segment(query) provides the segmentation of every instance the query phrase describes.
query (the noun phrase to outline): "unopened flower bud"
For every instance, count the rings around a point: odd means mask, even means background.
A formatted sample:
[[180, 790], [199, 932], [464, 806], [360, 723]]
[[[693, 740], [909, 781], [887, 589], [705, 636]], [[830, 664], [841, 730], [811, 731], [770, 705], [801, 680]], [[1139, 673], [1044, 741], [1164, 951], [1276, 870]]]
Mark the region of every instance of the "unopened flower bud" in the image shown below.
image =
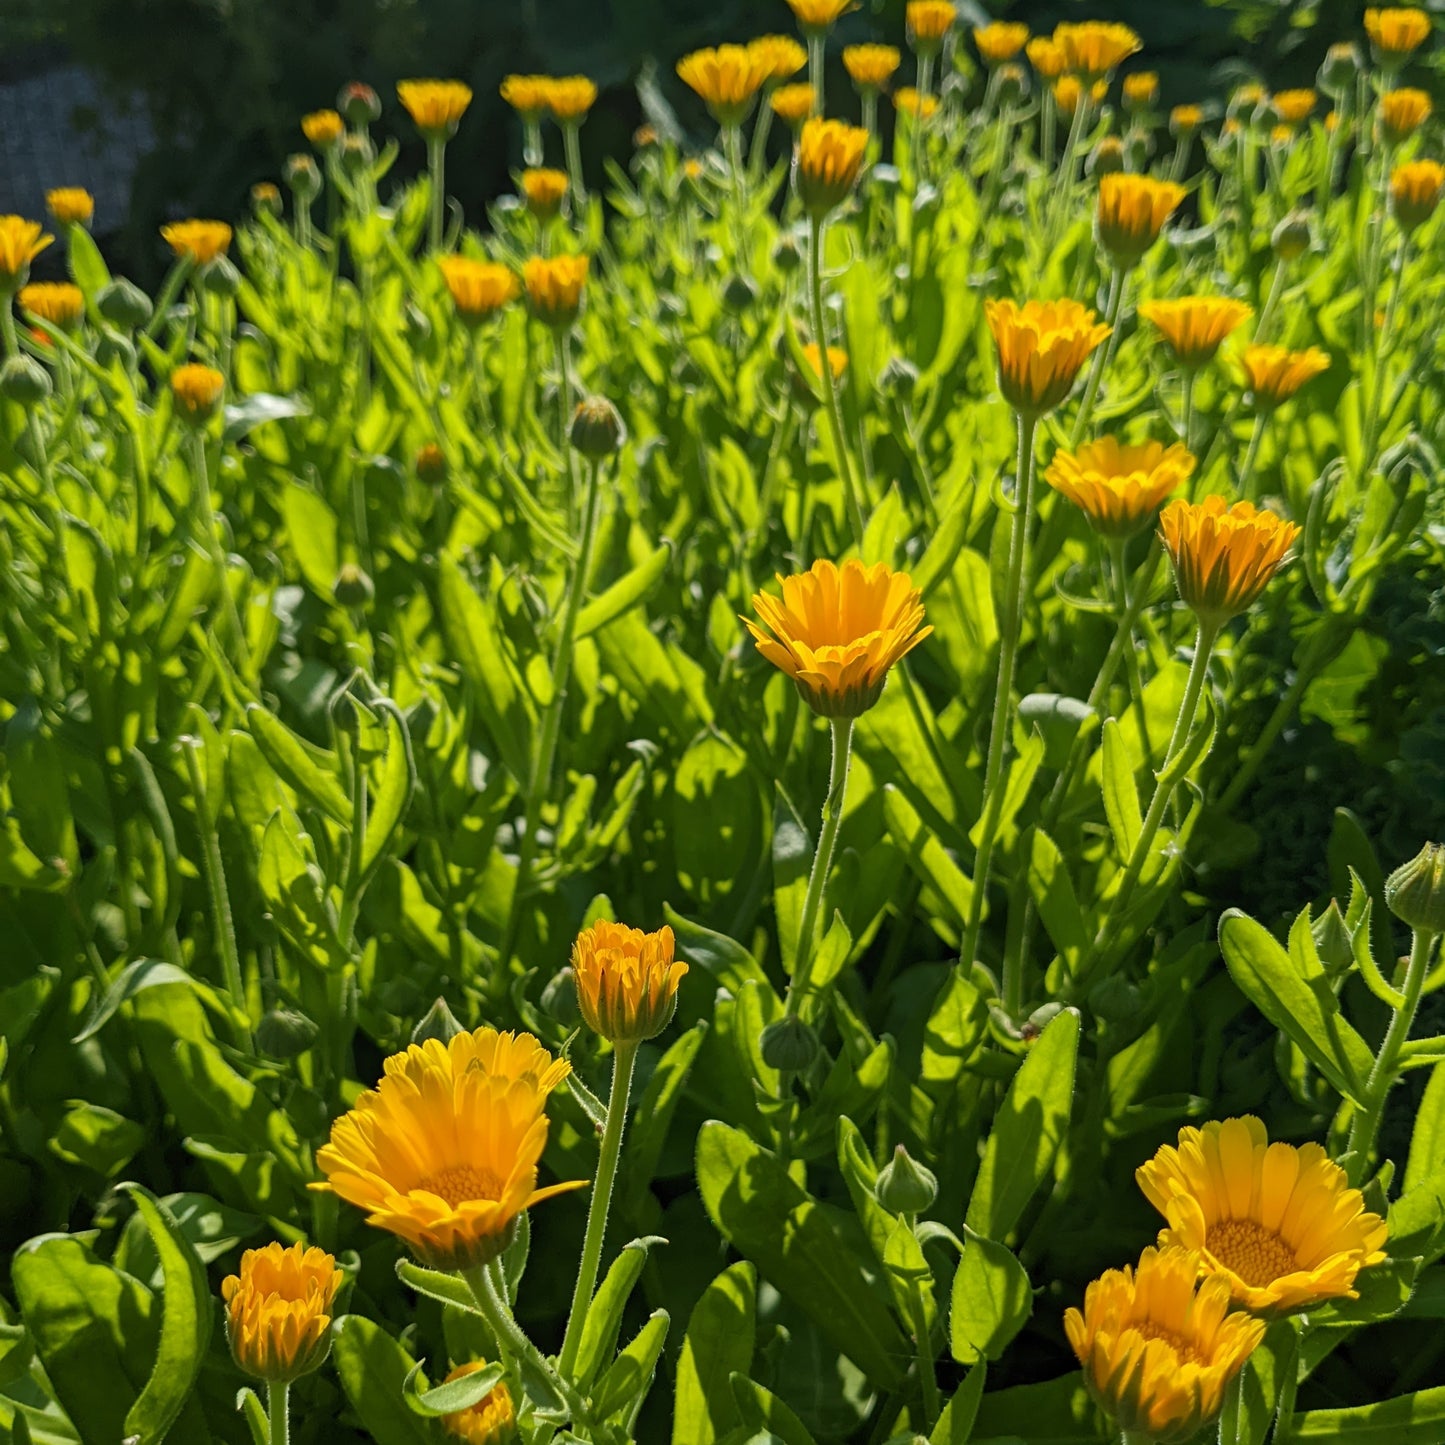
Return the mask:
[[421, 481], [434, 485], [444, 480], [448, 470], [446, 456], [440, 447], [434, 443], [427, 443], [418, 450], [415, 460], [416, 474]]
[[884, 395], [893, 395], [906, 402], [912, 398], [919, 380], [919, 372], [917, 366], [902, 356], [894, 356], [887, 362], [879, 377], [879, 387]]
[[923, 1213], [930, 1209], [937, 1198], [938, 1188], [937, 1178], [932, 1172], [912, 1159], [904, 1145], [898, 1144], [893, 1159], [879, 1173], [875, 1187], [875, 1195], [881, 1205], [891, 1213], [914, 1215]]
[[801, 267], [803, 260], [801, 251], [794, 237], [785, 234], [778, 239], [772, 251], [772, 262], [783, 275], [791, 275]]
[[1018, 104], [1028, 94], [1028, 75], [1023, 66], [1013, 62], [1009, 62], [1000, 66], [995, 73], [995, 83], [1000, 104], [1010, 106]]
[[356, 177], [364, 174], [374, 161], [374, 149], [366, 133], [353, 131], [348, 133], [342, 140], [338, 152], [338, 162], [343, 172], [349, 176]]
[[1311, 243], [1311, 229], [1308, 212], [1295, 210], [1287, 214], [1276, 226], [1272, 235], [1272, 246], [1277, 257], [1282, 261], [1290, 262], [1307, 252]]
[[1094, 176], [1101, 176], [1120, 172], [1125, 169], [1124, 146], [1121, 140], [1114, 136], [1106, 136], [1096, 146], [1090, 158], [1089, 169]]
[[338, 95], [336, 107], [351, 126], [361, 128], [379, 119], [382, 107], [380, 97], [372, 87], [360, 82], [353, 81], [343, 86]]
[[153, 308], [150, 298], [132, 282], [124, 278], [116, 278], [100, 290], [95, 299], [101, 317], [124, 332], [145, 326], [152, 316]]
[[541, 1005], [544, 1012], [562, 1026], [569, 1028], [581, 1021], [581, 1013], [577, 993], [576, 974], [570, 966], [559, 970], [549, 981], [541, 994]]
[[236, 266], [226, 256], [219, 256], [210, 261], [200, 272], [200, 283], [208, 293], [224, 298], [234, 297], [239, 289], [241, 278]]
[[318, 1035], [318, 1025], [304, 1013], [279, 1007], [264, 1014], [258, 1024], [255, 1033], [255, 1043], [261, 1053], [271, 1058], [287, 1060], [297, 1057], [308, 1050]]
[[1353, 43], [1339, 43], [1330, 46], [1318, 72], [1319, 88], [1337, 99], [1349, 93], [1353, 90], [1361, 64], [1361, 56]]
[[758, 290], [755, 282], [743, 273], [734, 273], [726, 279], [723, 288], [723, 301], [726, 308], [737, 315], [749, 310], [757, 300]]
[[366, 608], [374, 598], [374, 584], [368, 574], [357, 563], [345, 562], [340, 568], [333, 584], [333, 595], [339, 604], [350, 609]]
[[571, 426], [570, 437], [572, 446], [588, 458], [601, 459], [612, 455], [620, 450], [626, 439], [626, 429], [620, 414], [610, 401], [601, 397], [591, 397], [584, 400], [577, 406]]
[[435, 1038], [444, 1044], [465, 1031], [443, 998], [438, 997], [412, 1031], [411, 1044], [423, 1044]]
[[297, 153], [288, 157], [283, 170], [284, 179], [297, 197], [304, 202], [312, 200], [319, 194], [322, 183], [320, 171], [312, 157], [305, 153]]
[[101, 369], [109, 370], [118, 360], [124, 369], [129, 370], [135, 365], [136, 353], [134, 345], [128, 337], [108, 329], [103, 331], [96, 345], [95, 358]]
[[1393, 914], [1413, 930], [1436, 935], [1445, 933], [1445, 844], [1427, 843], [1416, 857], [1395, 870], [1385, 881], [1384, 892], [1386, 903]]
[[33, 358], [24, 354], [10, 356], [0, 367], [0, 397], [27, 407], [38, 405], [51, 395], [53, 387], [49, 373]]
[[1319, 959], [1329, 974], [1336, 975], [1348, 969], [1354, 961], [1353, 940], [1350, 930], [1337, 901], [1332, 898], [1326, 908], [1316, 917], [1311, 920], [1311, 932]]
[[760, 1050], [763, 1061], [768, 1067], [791, 1073], [800, 1073], [809, 1068], [819, 1052], [820, 1045], [816, 1034], [810, 1025], [796, 1015], [786, 1015], [763, 1029], [760, 1039]]

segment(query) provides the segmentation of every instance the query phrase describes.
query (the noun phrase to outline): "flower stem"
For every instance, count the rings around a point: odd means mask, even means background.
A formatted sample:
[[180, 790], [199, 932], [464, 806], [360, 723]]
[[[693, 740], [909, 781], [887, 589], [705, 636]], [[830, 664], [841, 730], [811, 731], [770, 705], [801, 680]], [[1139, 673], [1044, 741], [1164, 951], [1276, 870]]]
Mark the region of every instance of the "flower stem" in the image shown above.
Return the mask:
[[204, 436], [198, 429], [192, 437], [192, 467], [197, 506], [204, 544], [217, 571], [223, 609], [229, 626], [234, 635], [237, 655], [243, 671], [249, 676], [251, 669], [249, 650], [243, 627], [230, 586], [226, 556], [219, 539], [217, 522], [211, 499]]
[[499, 1290], [488, 1265], [477, 1265], [460, 1271], [478, 1309], [491, 1328], [503, 1352], [526, 1367], [522, 1373], [524, 1386], [529, 1373], [574, 1411], [577, 1407], [575, 1395], [518, 1324], [512, 1314], [503, 1292]]
[[638, 1044], [618, 1042], [614, 1048], [613, 1071], [605, 1125], [600, 1144], [598, 1168], [592, 1191], [582, 1254], [559, 1362], [560, 1371], [568, 1380], [572, 1377], [597, 1277], [624, 1130]]
[[846, 504], [855, 543], [861, 548], [866, 528], [845, 438], [836, 383], [828, 357], [823, 305], [822, 270], [822, 240], [825, 220], [816, 216], [811, 219], [809, 233], [809, 279], [812, 322], [819, 353], [819, 368], [825, 399], [825, 406], [840, 476], [844, 484]]
[[1377, 439], [1381, 418], [1381, 405], [1385, 389], [1384, 366], [1389, 353], [1395, 319], [1400, 298], [1403, 275], [1408, 254], [1409, 238], [1406, 233], [1400, 239], [1394, 260], [1391, 288], [1383, 325], [1378, 330], [1374, 352], [1372, 383], [1360, 460], [1360, 469], [1357, 480], [1362, 482], [1374, 463]]
[[[999, 661], [985, 772], [980, 837], [975, 861], [972, 894], [960, 954], [961, 967], [966, 971], [972, 968], [978, 947], [990, 867], [1004, 800], [1002, 781], [1004, 754], [1009, 727], [1015, 667], [1029, 582], [1028, 553], [1033, 510], [1034, 446], [1037, 418], [1018, 413], [1017, 493], [1010, 542], [999, 639]], [[1003, 1006], [1012, 1013], [1022, 1002], [1022, 980], [1017, 969], [1007, 970], [1003, 983]]]
[[564, 149], [573, 195], [573, 205], [579, 217], [586, 206], [587, 194], [584, 183], [580, 147], [580, 126], [574, 121], [569, 121], [562, 126]]
[[1068, 207], [1074, 188], [1075, 160], [1090, 103], [1088, 94], [1081, 94], [1075, 106], [1055, 182], [1045, 233], [1044, 255], [1050, 255], [1057, 243], [1057, 232]]
[[269, 1441], [271, 1445], [289, 1445], [289, 1427], [288, 1408], [289, 1382], [274, 1382], [267, 1385]]
[[431, 251], [435, 254], [441, 252], [445, 206], [445, 141], [438, 137], [428, 140], [428, 152], [431, 183], [429, 240]]
[[1254, 497], [1253, 476], [1269, 413], [1262, 410], [1257, 412], [1245, 456], [1241, 465], [1238, 481], [1238, 489], [1242, 497], [1252, 501]]
[[825, 38], [822, 30], [816, 30], [808, 34], [807, 39], [809, 82], [813, 88], [814, 94], [815, 114], [825, 115]]
[[1263, 309], [1261, 310], [1253, 338], [1254, 344], [1264, 344], [1268, 339], [1270, 328], [1282, 295], [1286, 270], [1286, 262], [1281, 258], [1277, 262]]
[[1117, 264], [1113, 269], [1106, 305], [1105, 322], [1110, 328], [1109, 342], [1095, 352], [1084, 394], [1070, 434], [1070, 448], [1078, 445], [1094, 407], [1104, 371], [1115, 353], [1118, 341], [1117, 321], [1120, 313], [1127, 282], [1127, 271]]
[[908, 1285], [915, 1342], [917, 1363], [922, 1395], [924, 1429], [931, 1430], [941, 1411], [941, 1401], [936, 1374], [936, 1364], [922, 1296], [917, 1283], [910, 1281]]
[[1194, 455], [1193, 437], [1195, 410], [1195, 388], [1198, 372], [1196, 367], [1191, 366], [1185, 370], [1183, 389], [1182, 431], [1184, 446]]

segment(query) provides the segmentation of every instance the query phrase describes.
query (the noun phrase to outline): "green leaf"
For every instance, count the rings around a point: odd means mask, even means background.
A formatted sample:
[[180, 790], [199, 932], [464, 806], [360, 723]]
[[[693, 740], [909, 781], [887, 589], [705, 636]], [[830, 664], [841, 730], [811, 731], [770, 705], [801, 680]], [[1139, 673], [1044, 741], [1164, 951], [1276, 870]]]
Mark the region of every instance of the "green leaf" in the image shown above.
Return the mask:
[[309, 415], [311, 411], [310, 403], [302, 397], [257, 393], [246, 397], [237, 403], [227, 405], [224, 410], [223, 440], [228, 443], [234, 443], [259, 426], [271, 422]]
[[1142, 816], [1129, 753], [1117, 720], [1111, 717], [1104, 721], [1102, 731], [1102, 760], [1101, 785], [1106, 814], [1119, 858], [1126, 860], [1131, 857], [1142, 831]]
[[436, 1417], [469, 1409], [483, 1400], [505, 1376], [505, 1366], [495, 1363], [429, 1389], [423, 1389], [419, 1382], [424, 1379], [422, 1364], [415, 1365], [406, 1377], [403, 1392], [407, 1406], [420, 1416]]
[[190, 988], [204, 988], [189, 973], [163, 960], [146, 958], [135, 960], [127, 966], [93, 1007], [82, 1029], [70, 1041], [75, 1044], [82, 1043], [100, 1031], [122, 1004], [146, 988], [167, 984], [178, 984]]
[[598, 1419], [605, 1420], [624, 1411], [629, 1424], [645, 1400], [667, 1335], [670, 1319], [667, 1311], [660, 1309], [653, 1312], [638, 1334], [618, 1356], [602, 1378], [593, 1397], [594, 1411]]
[[1437, 1445], [1445, 1435], [1445, 1385], [1369, 1405], [1343, 1409], [1315, 1410], [1294, 1417], [1291, 1440], [1328, 1442], [1332, 1445]]
[[351, 801], [333, 773], [326, 770], [311, 755], [300, 739], [276, 717], [258, 704], [251, 704], [247, 710], [246, 719], [250, 733], [261, 753], [277, 774], [301, 796], [339, 824], [348, 825], [351, 817]]
[[1028, 1445], [1095, 1445], [1101, 1440], [1098, 1413], [1077, 1370], [1054, 1380], [1011, 1388], [983, 1395], [973, 1433], [980, 1442], [1026, 1441]]
[[576, 1384], [584, 1392], [612, 1356], [622, 1321], [623, 1311], [640, 1276], [651, 1246], [667, 1242], [659, 1236], [646, 1236], [631, 1241], [619, 1252], [587, 1308], [574, 1376]]
[[431, 1270], [404, 1258], [397, 1260], [395, 1268], [397, 1276], [412, 1289], [431, 1298], [471, 1313], [480, 1313], [466, 1281], [454, 1274]]
[[1032, 1293], [1028, 1275], [1014, 1254], [1002, 1245], [966, 1229], [966, 1246], [954, 1276], [950, 1314], [950, 1345], [955, 1360], [970, 1365], [982, 1358], [996, 1361], [1027, 1321], [1032, 1311]]
[[1433, 1068], [1418, 1109], [1411, 1138], [1408, 1162], [1402, 1188], [1406, 1193], [1438, 1172], [1445, 1171], [1445, 1063], [1440, 1063]]
[[141, 1394], [125, 1417], [124, 1434], [137, 1437], [140, 1445], [159, 1445], [179, 1416], [187, 1398], [198, 1377], [210, 1338], [212, 1319], [211, 1297], [204, 1266], [168, 1209], [139, 1184], [130, 1183], [118, 1187], [131, 1195], [146, 1225], [161, 1262], [163, 1282], [161, 1331], [154, 1366]]
[[69, 271], [76, 284], [85, 295], [88, 307], [92, 312], [94, 318], [98, 319], [99, 313], [94, 310], [97, 296], [113, 279], [94, 238], [83, 226], [75, 225], [70, 227], [65, 242]]
[[1061, 851], [1049, 835], [1036, 827], [1030, 842], [1028, 880], [1030, 892], [1051, 942], [1071, 976], [1090, 946], [1091, 938]]
[[934, 832], [904, 795], [890, 783], [883, 790], [883, 809], [889, 832], [905, 851], [908, 865], [922, 882], [929, 886], [960, 930], [967, 919], [973, 891], [972, 882], [948, 853]]
[[576, 625], [576, 639], [580, 640], [598, 631], [646, 600], [665, 574], [671, 559], [673, 547], [670, 541], [665, 540], [636, 567], [579, 610]]
[[735, 1373], [730, 1380], [733, 1397], [747, 1427], [756, 1431], [767, 1431], [784, 1445], [817, 1445], [812, 1436], [792, 1409], [773, 1393], [743, 1374]]
[[668, 1130], [709, 1027], [707, 1019], [702, 1019], [672, 1043], [657, 1064], [635, 1109], [623, 1161], [618, 1204], [627, 1213], [636, 1215], [641, 1208], [656, 1173]]
[[963, 1382], [945, 1407], [929, 1439], [929, 1445], [968, 1445], [983, 1396], [986, 1379], [987, 1364], [982, 1360], [970, 1369]]
[[406, 813], [414, 791], [416, 776], [408, 733], [398, 714], [389, 706], [383, 710], [386, 721], [387, 743], [381, 784], [374, 794], [367, 820], [361, 858], [363, 876], [368, 876], [379, 860]]
[[339, 524], [335, 513], [319, 493], [295, 483], [289, 483], [280, 494], [280, 509], [286, 526], [291, 552], [306, 581], [319, 597], [330, 601], [341, 563]]
[[50, 1152], [65, 1162], [88, 1169], [108, 1180], [119, 1173], [144, 1144], [147, 1132], [140, 1124], [111, 1109], [84, 1101], [73, 1101], [47, 1143]]
[[417, 1362], [379, 1325], [363, 1316], [347, 1315], [336, 1325], [332, 1359], [348, 1400], [367, 1431], [379, 1445], [435, 1445], [434, 1428], [405, 1404], [404, 1390]]
[[1055, 1153], [1068, 1125], [1073, 1098], [1080, 1020], [1077, 1010], [1065, 1009], [1048, 1022], [1022, 1063], [994, 1120], [966, 1213], [967, 1228], [990, 1239], [1006, 1240], [1034, 1193], [1052, 1170]]
[[729, 1382], [734, 1373], [746, 1375], [751, 1366], [756, 1332], [756, 1271], [748, 1261], [738, 1261], [719, 1274], [706, 1289], [692, 1310], [677, 1366], [672, 1435], [673, 1445], [710, 1445], [742, 1421]]

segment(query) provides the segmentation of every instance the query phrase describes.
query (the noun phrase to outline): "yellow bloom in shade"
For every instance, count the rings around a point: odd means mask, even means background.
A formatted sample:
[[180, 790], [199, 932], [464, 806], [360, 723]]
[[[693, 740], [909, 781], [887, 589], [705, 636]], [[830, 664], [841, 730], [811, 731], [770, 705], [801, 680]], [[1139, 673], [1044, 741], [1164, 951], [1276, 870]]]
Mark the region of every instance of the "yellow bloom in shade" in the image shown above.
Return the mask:
[[1403, 230], [1411, 232], [1430, 219], [1439, 203], [1445, 183], [1445, 167], [1433, 160], [1416, 160], [1396, 167], [1392, 174], [1390, 184], [1392, 206], [1396, 218]]
[[454, 80], [412, 79], [398, 82], [396, 88], [399, 99], [424, 138], [430, 141], [449, 139], [455, 133], [459, 122], [472, 100], [472, 89], [464, 83]]
[[805, 81], [780, 87], [773, 91], [769, 99], [770, 107], [780, 118], [797, 131], [814, 112], [816, 96], [813, 86]]
[[549, 80], [546, 91], [546, 108], [556, 122], [563, 125], [581, 121], [595, 104], [598, 93], [596, 83], [584, 76], [579, 75]]
[[84, 297], [79, 287], [69, 283], [39, 282], [23, 286], [18, 293], [19, 306], [33, 316], [61, 329], [70, 330], [77, 326], [84, 314]]
[[1070, 299], [1051, 302], [1031, 300], [1021, 306], [1010, 300], [990, 300], [985, 303], [986, 317], [998, 351], [1000, 389], [1006, 401], [1024, 415], [1037, 416], [1054, 409], [1066, 399], [1090, 353], [1110, 334], [1110, 326], [1095, 321], [1095, 312]]
[[1052, 81], [1062, 76], [1066, 67], [1066, 55], [1062, 47], [1052, 37], [1036, 37], [1027, 42], [1026, 51], [1029, 60], [1035, 71], [1041, 78]]
[[1105, 78], [1123, 61], [1141, 49], [1141, 39], [1130, 27], [1117, 23], [1092, 21], [1079, 23], [1062, 23], [1055, 27], [1053, 39], [1063, 52], [1066, 71], [1090, 82]]
[[1256, 405], [1259, 409], [1271, 409], [1293, 398], [1306, 383], [1329, 368], [1330, 362], [1327, 353], [1313, 346], [1297, 352], [1273, 345], [1251, 345], [1244, 348], [1239, 360]]
[[1379, 130], [1383, 138], [1391, 144], [1402, 144], [1431, 116], [1432, 106], [1428, 93], [1418, 89], [1401, 87], [1385, 92], [1379, 99], [1377, 115]]
[[534, 316], [556, 329], [564, 329], [572, 324], [579, 313], [583, 289], [588, 275], [589, 259], [586, 255], [564, 255], [550, 258], [532, 257], [524, 265], [523, 280], [529, 306]]
[[226, 1307], [227, 1335], [236, 1364], [247, 1374], [269, 1383], [288, 1383], [320, 1367], [328, 1352], [332, 1306], [343, 1277], [333, 1257], [320, 1248], [275, 1243], [243, 1252], [237, 1274], [226, 1277], [220, 1290]]
[[1376, 62], [1390, 69], [1398, 68], [1424, 43], [1431, 33], [1431, 23], [1428, 14], [1419, 8], [1372, 8], [1365, 11], [1364, 24]]
[[791, 36], [777, 35], [765, 35], [750, 41], [746, 48], [764, 74], [764, 84], [784, 81], [801, 71], [807, 62], [807, 50]]
[[1159, 92], [1159, 76], [1153, 72], [1138, 72], [1125, 77], [1121, 89], [1126, 108], [1133, 110], [1146, 110], [1157, 101]]
[[170, 385], [177, 412], [183, 421], [192, 426], [203, 426], [216, 412], [224, 395], [225, 379], [221, 372], [201, 364], [185, 364], [171, 372]]
[[1357, 1294], [1354, 1285], [1359, 1270], [1383, 1261], [1387, 1230], [1386, 1220], [1366, 1210], [1360, 1190], [1349, 1187], [1346, 1173], [1316, 1144], [1269, 1143], [1266, 1127], [1258, 1118], [1247, 1116], [1180, 1129], [1177, 1147], [1165, 1145], [1135, 1173], [1143, 1192], [1169, 1223], [1159, 1236], [1160, 1247], [1174, 1244], [1198, 1253], [1201, 1272], [1224, 1280], [1235, 1302], [1256, 1314], [1278, 1314]]
[[1138, 306], [1139, 315], [1159, 329], [1180, 365], [1196, 369], [1212, 360], [1224, 340], [1241, 324], [1253, 314], [1253, 309], [1245, 303], [1228, 298], [1203, 296], [1144, 302]]
[[303, 116], [301, 122], [301, 128], [306, 139], [314, 146], [321, 150], [327, 150], [339, 140], [345, 131], [345, 124], [341, 116], [336, 110], [322, 109]]
[[1204, 114], [1200, 106], [1193, 104], [1183, 104], [1175, 107], [1170, 111], [1169, 126], [1171, 133], [1177, 138], [1184, 138], [1194, 135], [1203, 124]]
[[1029, 30], [1027, 24], [995, 21], [973, 29], [973, 38], [981, 59], [990, 67], [1012, 60], [1022, 51], [1029, 40]]
[[932, 94], [924, 95], [913, 87], [901, 87], [893, 92], [892, 99], [896, 110], [909, 115], [915, 119], [928, 120], [938, 111], [938, 98]]
[[571, 961], [582, 1019], [593, 1032], [615, 1044], [635, 1044], [660, 1034], [674, 1014], [676, 991], [689, 966], [674, 960], [674, 936], [669, 926], [652, 933], [603, 920], [580, 932], [574, 944]]
[[[848, 363], [848, 354], [844, 349], [830, 346], [826, 350], [828, 365], [834, 381], [840, 380], [845, 373]], [[822, 380], [822, 362], [823, 352], [818, 343], [810, 342], [803, 345], [802, 350], [813, 377]]]
[[530, 168], [523, 171], [520, 178], [520, 186], [529, 210], [538, 220], [549, 220], [557, 215], [568, 190], [569, 178], [564, 171], [546, 168]]
[[44, 233], [40, 223], [27, 220], [17, 215], [0, 215], [0, 291], [13, 291], [24, 282], [28, 274], [30, 263], [37, 254], [52, 242], [54, 238]]
[[[1084, 94], [1084, 86], [1077, 76], [1066, 73], [1053, 83], [1052, 91], [1056, 105], [1063, 116], [1072, 117]], [[1088, 90], [1091, 104], [1099, 104], [1107, 94], [1107, 83], [1101, 80], [1093, 83]]]
[[1102, 176], [1099, 184], [1097, 221], [1100, 243], [1121, 266], [1134, 265], [1159, 237], [1164, 223], [1184, 198], [1187, 190], [1180, 184], [1122, 172]]
[[503, 264], [447, 254], [436, 259], [459, 317], [469, 326], [476, 326], [494, 315], [518, 294], [519, 284], [516, 275]]
[[735, 126], [743, 120], [767, 77], [760, 63], [744, 46], [724, 45], [719, 47], [701, 49], [683, 57], [676, 65], [677, 74], [704, 102], [720, 126]]
[[786, 0], [800, 26], [806, 32], [819, 33], [826, 30], [843, 14], [856, 7], [856, 0]]
[[545, 76], [512, 74], [505, 77], [499, 86], [499, 93], [504, 102], [517, 112], [525, 121], [535, 123], [547, 109], [548, 89], [551, 79]]
[[814, 217], [823, 217], [847, 199], [859, 175], [869, 140], [868, 130], [844, 122], [813, 117], [803, 125], [799, 138], [796, 157], [798, 194], [805, 210]]
[[1204, 621], [1217, 625], [1246, 610], [1260, 595], [1277, 570], [1300, 530], [1296, 525], [1242, 500], [1229, 508], [1223, 498], [1213, 494], [1197, 504], [1178, 499], [1167, 504], [1160, 516], [1160, 534], [1170, 555], [1181, 600]]
[[[442, 1428], [449, 1435], [473, 1445], [509, 1445], [516, 1439], [516, 1420], [512, 1397], [505, 1383], [499, 1383], [477, 1403], [464, 1410], [440, 1416]], [[476, 1360], [450, 1370], [443, 1383], [449, 1383], [486, 1368], [486, 1361]]]
[[1071, 452], [1057, 451], [1043, 474], [1048, 484], [1081, 509], [1095, 530], [1106, 537], [1127, 538], [1139, 533], [1152, 519], [1161, 502], [1193, 473], [1197, 460], [1181, 443], [1165, 446], [1157, 441], [1126, 445], [1113, 436], [1104, 436]]
[[190, 219], [161, 226], [161, 235], [178, 259], [187, 259], [197, 266], [202, 266], [227, 253], [233, 234], [230, 224], [214, 220]]
[[94, 198], [88, 190], [78, 187], [64, 187], [46, 191], [47, 210], [58, 225], [80, 224], [88, 225], [92, 219], [94, 211]]
[[851, 558], [840, 567], [827, 560], [816, 561], [809, 571], [780, 580], [781, 599], [760, 591], [751, 599], [762, 625], [743, 619], [761, 654], [793, 679], [802, 697], [815, 712], [828, 717], [856, 718], [879, 701], [889, 669], [933, 631], [923, 624], [922, 595], [907, 574], [896, 572], [881, 562], [868, 566]]
[[1197, 1280], [1198, 1258], [1184, 1249], [1144, 1250], [1136, 1269], [1108, 1270], [1087, 1287], [1083, 1311], [1071, 1307], [1064, 1313], [1065, 1332], [1081, 1364], [1089, 1393], [1122, 1430], [1156, 1443], [1189, 1440], [1210, 1424], [1223, 1408], [1226, 1390], [1264, 1336], [1264, 1323], [1231, 1311], [1229, 1289], [1216, 1279]]
[[910, 45], [922, 53], [929, 53], [937, 50], [950, 30], [957, 21], [958, 15], [952, 0], [908, 0], [906, 7], [906, 29]]
[[845, 47], [842, 52], [843, 64], [854, 84], [860, 91], [881, 90], [901, 65], [901, 52], [893, 46], [873, 44], [862, 44]]
[[353, 1109], [333, 1122], [329, 1143], [317, 1151], [316, 1160], [327, 1181], [310, 1187], [329, 1191], [367, 1212], [367, 1222], [400, 1237], [424, 1265], [448, 1271], [486, 1263], [506, 1247], [518, 1214], [557, 1193], [584, 1186], [581, 1180], [537, 1188], [538, 1164], [547, 1138], [546, 1098], [571, 1069], [565, 1060], [556, 1059], [532, 1037], [482, 1028], [443, 1043], [435, 1038], [386, 1059], [379, 1087], [360, 1096]]
[[1276, 92], [1271, 99], [1271, 104], [1279, 121], [1288, 126], [1295, 127], [1307, 120], [1316, 107], [1318, 97], [1313, 89], [1292, 89]]

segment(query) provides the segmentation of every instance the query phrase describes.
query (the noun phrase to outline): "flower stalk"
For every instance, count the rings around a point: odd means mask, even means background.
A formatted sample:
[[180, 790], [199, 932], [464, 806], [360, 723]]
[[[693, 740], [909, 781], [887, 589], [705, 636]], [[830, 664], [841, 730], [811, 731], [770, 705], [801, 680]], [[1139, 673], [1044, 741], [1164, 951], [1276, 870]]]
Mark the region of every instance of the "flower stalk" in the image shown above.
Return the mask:
[[269, 1445], [289, 1445], [289, 1416], [288, 1403], [290, 1382], [274, 1382], [267, 1385]]

